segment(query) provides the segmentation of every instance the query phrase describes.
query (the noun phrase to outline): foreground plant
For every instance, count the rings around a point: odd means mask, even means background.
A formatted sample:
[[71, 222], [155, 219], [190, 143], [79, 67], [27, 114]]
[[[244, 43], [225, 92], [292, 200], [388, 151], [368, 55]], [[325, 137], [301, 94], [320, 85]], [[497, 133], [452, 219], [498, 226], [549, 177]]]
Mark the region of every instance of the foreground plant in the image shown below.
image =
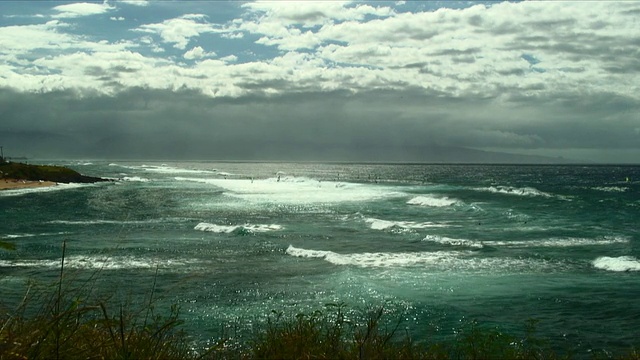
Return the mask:
[[190, 357], [185, 334], [179, 331], [180, 322], [178, 307], [172, 307], [168, 316], [156, 316], [150, 299], [145, 309], [136, 313], [122, 305], [112, 314], [104, 301], [90, 302], [88, 297], [92, 289], [84, 287], [74, 289], [68, 288], [64, 278], [65, 244], [63, 244], [63, 253], [58, 280], [53, 291], [32, 293], [31, 286], [20, 305], [12, 312], [3, 312], [0, 316], [0, 359], [184, 359]]
[[[179, 308], [173, 305], [164, 316], [156, 315], [154, 301], [155, 279], [147, 301], [137, 311], [134, 306], [117, 305], [114, 310], [108, 299], [91, 300], [93, 277], [77, 286], [73, 282], [64, 280], [65, 243], [58, 280], [53, 287], [40, 291], [30, 286], [18, 308], [0, 312], [0, 360], [9, 359], [374, 359], [547, 359], [570, 358], [570, 355], [560, 356], [544, 340], [536, 336], [536, 320], [530, 320], [525, 323], [524, 336], [516, 337], [496, 327], [485, 327], [474, 321], [464, 324], [449, 341], [435, 341], [421, 334], [415, 342], [408, 332], [399, 332], [401, 321], [391, 322], [384, 308], [373, 309], [363, 315], [347, 313], [345, 304], [328, 304], [321, 310], [288, 316], [281, 312], [273, 311], [250, 339], [232, 340], [224, 337], [205, 349], [199, 348], [194, 349], [190, 338], [181, 328]], [[634, 349], [618, 358], [625, 359], [640, 359], [640, 352]], [[593, 353], [594, 359], [608, 359], [617, 358], [605, 352]]]

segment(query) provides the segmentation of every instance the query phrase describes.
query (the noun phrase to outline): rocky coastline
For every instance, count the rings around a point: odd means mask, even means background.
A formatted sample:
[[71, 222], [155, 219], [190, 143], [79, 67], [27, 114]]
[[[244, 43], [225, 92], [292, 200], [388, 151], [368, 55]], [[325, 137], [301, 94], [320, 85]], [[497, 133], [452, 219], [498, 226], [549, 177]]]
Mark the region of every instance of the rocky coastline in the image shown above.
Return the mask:
[[61, 183], [95, 183], [99, 182], [110, 181], [109, 179], [83, 175], [74, 170], [62, 166], [42, 165], [36, 165], [5, 161], [0, 161], [0, 190], [11, 189], [46, 186], [52, 186]]

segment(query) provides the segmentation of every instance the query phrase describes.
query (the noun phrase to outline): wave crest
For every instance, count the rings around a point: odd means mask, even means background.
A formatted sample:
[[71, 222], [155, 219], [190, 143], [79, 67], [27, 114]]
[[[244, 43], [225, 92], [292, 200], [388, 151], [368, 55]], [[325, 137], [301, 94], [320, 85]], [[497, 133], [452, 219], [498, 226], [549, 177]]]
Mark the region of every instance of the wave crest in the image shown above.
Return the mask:
[[609, 271], [620, 272], [636, 271], [640, 271], [640, 262], [637, 258], [630, 256], [622, 256], [620, 257], [600, 257], [593, 261], [592, 263], [594, 267], [600, 269]]
[[272, 231], [277, 231], [283, 228], [281, 225], [273, 224], [269, 224], [267, 225], [263, 224], [225, 225], [220, 225], [202, 222], [195, 226], [194, 230], [217, 233], [238, 233], [242, 234], [249, 233], [260, 233]]
[[411, 229], [420, 229], [438, 227], [446, 227], [449, 225], [435, 223], [431, 222], [422, 222], [422, 223], [410, 221], [392, 221], [384, 220], [373, 218], [368, 218], [363, 221], [370, 224], [370, 228], [374, 230], [385, 230], [394, 228]]
[[459, 203], [459, 201], [455, 199], [450, 199], [446, 197], [437, 197], [429, 196], [421, 195], [423, 196], [418, 196], [411, 199], [406, 204], [413, 205], [435, 207], [446, 207], [454, 205]]
[[542, 197], [553, 197], [554, 195], [541, 191], [532, 187], [527, 187], [519, 188], [508, 186], [491, 186], [489, 187], [475, 188], [472, 190], [487, 192], [519, 196], [535, 197], [539, 196]]

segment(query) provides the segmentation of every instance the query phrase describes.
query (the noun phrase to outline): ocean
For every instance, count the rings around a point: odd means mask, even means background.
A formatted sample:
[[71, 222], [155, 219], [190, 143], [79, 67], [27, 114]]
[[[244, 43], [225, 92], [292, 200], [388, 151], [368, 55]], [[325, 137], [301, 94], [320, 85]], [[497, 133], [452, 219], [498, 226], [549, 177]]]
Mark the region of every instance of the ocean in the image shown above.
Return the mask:
[[640, 343], [640, 166], [352, 164], [291, 163], [104, 161], [41, 161], [36, 163], [68, 166], [86, 175], [113, 178], [115, 182], [0, 191], [0, 239], [16, 244], [16, 251], [0, 250], [0, 287], [5, 305], [19, 302], [30, 282], [52, 283], [59, 277], [62, 245], [65, 241], [65, 278], [92, 279], [92, 291], [110, 296], [109, 301], [143, 303], [152, 292], [157, 310], [177, 303], [187, 332], [202, 344], [225, 333], [240, 337], [250, 333], [274, 311], [289, 314], [322, 310], [327, 303], [343, 304], [354, 314], [382, 306], [393, 321], [402, 320], [401, 326], [415, 339], [446, 339], [454, 335], [461, 325], [472, 320], [518, 333], [528, 319], [536, 319], [538, 335], [581, 358], [595, 351], [623, 352]]

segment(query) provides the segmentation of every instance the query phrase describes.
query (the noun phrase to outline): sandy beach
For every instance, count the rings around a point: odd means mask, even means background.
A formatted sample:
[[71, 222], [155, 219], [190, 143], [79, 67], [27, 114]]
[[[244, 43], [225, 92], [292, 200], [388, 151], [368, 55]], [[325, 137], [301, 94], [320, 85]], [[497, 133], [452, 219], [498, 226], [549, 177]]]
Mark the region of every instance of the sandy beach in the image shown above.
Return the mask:
[[0, 190], [20, 189], [27, 188], [43, 187], [50, 186], [54, 186], [58, 183], [47, 181], [35, 181], [12, 179], [0, 179]]

